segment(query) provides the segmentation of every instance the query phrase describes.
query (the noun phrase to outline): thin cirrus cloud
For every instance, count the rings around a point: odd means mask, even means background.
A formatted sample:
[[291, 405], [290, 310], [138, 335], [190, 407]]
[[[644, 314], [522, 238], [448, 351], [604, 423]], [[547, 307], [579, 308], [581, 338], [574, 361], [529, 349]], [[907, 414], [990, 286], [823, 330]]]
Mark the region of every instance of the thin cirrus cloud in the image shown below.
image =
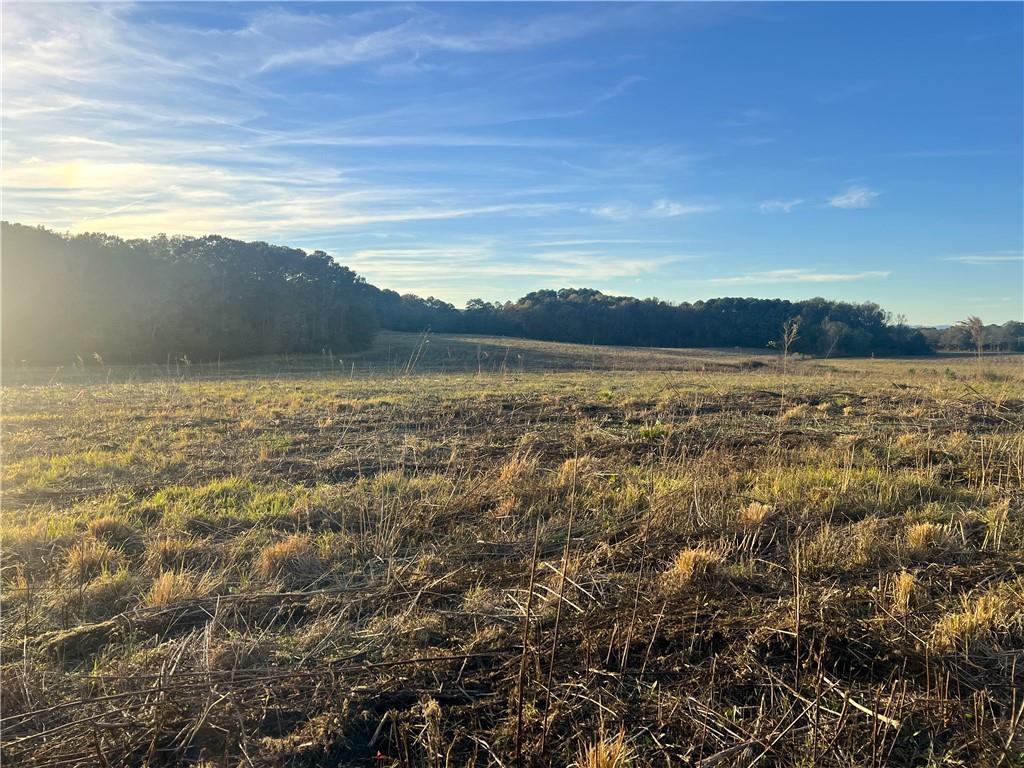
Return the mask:
[[719, 205], [703, 204], [690, 204], [663, 198], [653, 201], [649, 206], [645, 207], [627, 203], [608, 203], [595, 206], [584, 206], [580, 210], [595, 217], [612, 221], [623, 222], [632, 219], [672, 219], [697, 214], [714, 212], [721, 209]]
[[829, 198], [827, 202], [828, 206], [841, 209], [860, 209], [870, 207], [873, 203], [880, 193], [866, 186], [858, 185], [854, 185], [848, 187], [843, 191]]
[[1024, 262], [1024, 253], [1015, 251], [1004, 250], [982, 253], [967, 254], [944, 257], [942, 261], [954, 262], [976, 266], [983, 266], [1006, 263], [1020, 262]]
[[[549, 175], [545, 152], [557, 153], [568, 168], [575, 157], [594, 150], [596, 162], [578, 185], [593, 192], [612, 182], [694, 161], [674, 146], [601, 145], [584, 137], [468, 129], [572, 116], [622, 95], [647, 79], [639, 74], [622, 75], [576, 108], [535, 108], [499, 92], [455, 91], [367, 106], [328, 120], [267, 120], [267, 114], [285, 114], [298, 97], [273, 84], [281, 71], [370, 68], [435, 54], [472, 62], [491, 54], [550, 46], [638, 20], [637, 12], [617, 9], [585, 14], [543, 11], [525, 22], [496, 19], [472, 23], [460, 16], [425, 8], [390, 6], [353, 12], [238, 7], [243, 24], [206, 28], [181, 22], [138, 18], [146, 12], [131, 6], [67, 6], [59, 16], [37, 6], [13, 5], [5, 10], [5, 180], [7, 212], [14, 219], [77, 231], [104, 231], [132, 237], [162, 232], [197, 234], [213, 231], [236, 237], [305, 239], [308, 234], [373, 225], [501, 217], [534, 217], [581, 211], [601, 219], [672, 218], [711, 209], [662, 199], [646, 210], [636, 202], [587, 206], [564, 196], [555, 200], [550, 189], [523, 187], [521, 177]], [[421, 149], [449, 152], [428, 177]], [[504, 159], [508, 153], [538, 158], [531, 164]], [[480, 162], [491, 150], [502, 164]]]
[[790, 213], [805, 202], [802, 198], [784, 200], [778, 199], [763, 201], [757, 206], [762, 213]]
[[320, 41], [275, 53], [267, 57], [259, 69], [265, 71], [287, 66], [304, 65], [318, 68], [345, 67], [360, 63], [379, 61], [415, 52], [416, 56], [432, 52], [471, 54], [520, 50], [557, 43], [586, 35], [606, 26], [612, 15], [608, 13], [581, 14], [548, 14], [526, 23], [497, 22], [470, 31], [454, 32], [445, 29], [443, 16], [418, 9], [408, 17], [389, 26], [362, 34], [346, 34], [349, 23], [332, 24], [321, 17], [319, 23], [305, 24], [304, 16], [294, 21], [306, 31]]
[[[841, 192], [826, 199], [823, 205], [833, 208], [850, 210], [867, 208], [871, 206], [881, 193], [863, 185], [850, 185]], [[778, 213], [789, 214], [808, 201], [803, 198], [793, 198], [791, 199], [770, 199], [758, 203], [757, 208], [762, 213]]]
[[372, 280], [380, 280], [399, 289], [412, 290], [430, 280], [443, 288], [459, 282], [467, 269], [486, 279], [499, 278], [505, 280], [526, 278], [543, 287], [558, 287], [568, 283], [584, 284], [588, 281], [625, 279], [657, 274], [670, 264], [699, 257], [688, 254], [626, 256], [599, 250], [544, 250], [523, 254], [500, 242], [490, 241], [482, 243], [439, 245], [425, 247], [357, 249], [342, 256], [344, 262]]
[[666, 199], [660, 199], [655, 201], [646, 214], [656, 218], [672, 218], [700, 213], [714, 212], [720, 209], [720, 206], [703, 204], [688, 204]]
[[886, 278], [890, 276], [891, 271], [867, 271], [848, 273], [820, 272], [816, 270], [803, 268], [787, 268], [758, 272], [752, 272], [740, 275], [712, 278], [709, 282], [720, 284], [733, 285], [803, 283], [835, 283], [850, 282], [868, 279]]

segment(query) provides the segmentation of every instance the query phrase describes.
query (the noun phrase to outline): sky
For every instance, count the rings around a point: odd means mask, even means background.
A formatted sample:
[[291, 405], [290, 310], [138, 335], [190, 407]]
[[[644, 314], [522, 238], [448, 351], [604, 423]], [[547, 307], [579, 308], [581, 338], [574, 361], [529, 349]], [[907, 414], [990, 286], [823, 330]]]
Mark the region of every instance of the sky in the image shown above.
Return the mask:
[[100, 231], [128, 237], [209, 233], [326, 251], [379, 286], [463, 304], [469, 299], [507, 300], [540, 288], [591, 287], [610, 293], [677, 301], [743, 296], [874, 301], [913, 324], [943, 324], [979, 314], [987, 323], [1024, 318], [1024, 3], [791, 3], [163, 4], [50, 5], [3, 3], [2, 218], [71, 232]]

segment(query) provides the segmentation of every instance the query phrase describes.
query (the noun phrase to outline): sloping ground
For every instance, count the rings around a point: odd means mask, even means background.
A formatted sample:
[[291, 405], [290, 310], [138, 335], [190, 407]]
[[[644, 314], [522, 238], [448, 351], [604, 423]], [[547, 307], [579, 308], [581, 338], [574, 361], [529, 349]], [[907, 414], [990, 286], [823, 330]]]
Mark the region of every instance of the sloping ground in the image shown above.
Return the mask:
[[106, 366], [95, 360], [57, 368], [7, 366], [2, 372], [3, 385], [99, 383], [242, 377], [251, 378], [329, 376], [404, 376], [427, 372], [506, 374], [551, 371], [626, 370], [630, 371], [713, 370], [756, 368], [778, 360], [770, 350], [669, 349], [580, 345], [501, 337], [381, 332], [369, 351], [341, 357], [330, 354], [264, 357], [199, 364], [181, 360], [168, 360], [165, 364], [123, 365]]
[[776, 360], [776, 355], [767, 350], [672, 349], [573, 344], [504, 337], [434, 334], [418, 335], [385, 332], [380, 335], [372, 350], [358, 358], [367, 365], [391, 371], [424, 370], [451, 372], [484, 372], [493, 373], [527, 371], [577, 370], [627, 370], [634, 371], [691, 370], [754, 367]]
[[[1009, 363], [976, 374], [974, 365], [868, 361], [748, 368], [744, 356], [717, 354], [718, 369], [535, 373], [498, 368], [439, 373], [450, 353], [435, 345], [404, 372], [393, 361], [420, 342], [401, 336], [358, 376], [323, 371], [279, 377], [253, 367], [243, 376], [7, 388], [4, 393], [0, 719], [5, 765], [280, 765], [327, 766], [600, 765], [597, 747], [629, 757], [618, 765], [781, 766], [1016, 765], [1022, 757], [1020, 691], [1024, 685], [1024, 379]], [[458, 341], [462, 363], [471, 362], [472, 339]]]

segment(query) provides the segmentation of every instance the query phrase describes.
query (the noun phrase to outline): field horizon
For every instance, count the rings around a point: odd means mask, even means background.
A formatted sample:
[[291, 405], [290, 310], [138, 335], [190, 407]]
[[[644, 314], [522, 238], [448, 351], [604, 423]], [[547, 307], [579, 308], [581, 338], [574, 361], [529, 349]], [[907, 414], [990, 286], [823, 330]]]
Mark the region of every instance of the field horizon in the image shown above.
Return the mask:
[[[327, 376], [407, 376], [419, 373], [471, 373], [509, 375], [515, 373], [551, 373], [569, 371], [675, 371], [747, 369], [781, 364], [782, 351], [770, 348], [716, 347], [693, 348], [573, 343], [484, 334], [379, 331], [369, 349], [346, 354], [310, 353], [259, 355], [202, 363], [168, 357], [165, 363], [108, 363], [94, 358], [64, 365], [0, 365], [0, 386], [101, 382], [119, 383], [164, 379], [266, 378], [323, 374]], [[884, 355], [828, 357], [792, 353], [790, 360], [797, 363], [842, 365], [844, 361], [917, 361], [929, 366], [978, 360], [976, 353], [964, 351], [937, 351], [924, 355]], [[1008, 351], [984, 351], [981, 366], [1000, 368], [1022, 358], [1022, 353]]]

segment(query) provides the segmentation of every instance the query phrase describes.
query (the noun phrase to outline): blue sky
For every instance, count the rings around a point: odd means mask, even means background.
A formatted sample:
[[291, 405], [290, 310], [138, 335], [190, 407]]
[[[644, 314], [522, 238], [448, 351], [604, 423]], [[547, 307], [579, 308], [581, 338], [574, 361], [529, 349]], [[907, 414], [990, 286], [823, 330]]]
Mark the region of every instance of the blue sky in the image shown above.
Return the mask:
[[73, 231], [104, 231], [127, 236], [216, 233], [328, 251], [378, 285], [464, 303], [468, 298], [509, 299], [536, 288], [574, 286], [679, 301], [730, 295], [873, 300], [914, 323], [949, 323], [975, 313], [990, 323], [1022, 318], [1024, 211], [1024, 5], [1018, 3], [798, 4], [247, 4], [30, 5], [4, 3], [3, 218]]

